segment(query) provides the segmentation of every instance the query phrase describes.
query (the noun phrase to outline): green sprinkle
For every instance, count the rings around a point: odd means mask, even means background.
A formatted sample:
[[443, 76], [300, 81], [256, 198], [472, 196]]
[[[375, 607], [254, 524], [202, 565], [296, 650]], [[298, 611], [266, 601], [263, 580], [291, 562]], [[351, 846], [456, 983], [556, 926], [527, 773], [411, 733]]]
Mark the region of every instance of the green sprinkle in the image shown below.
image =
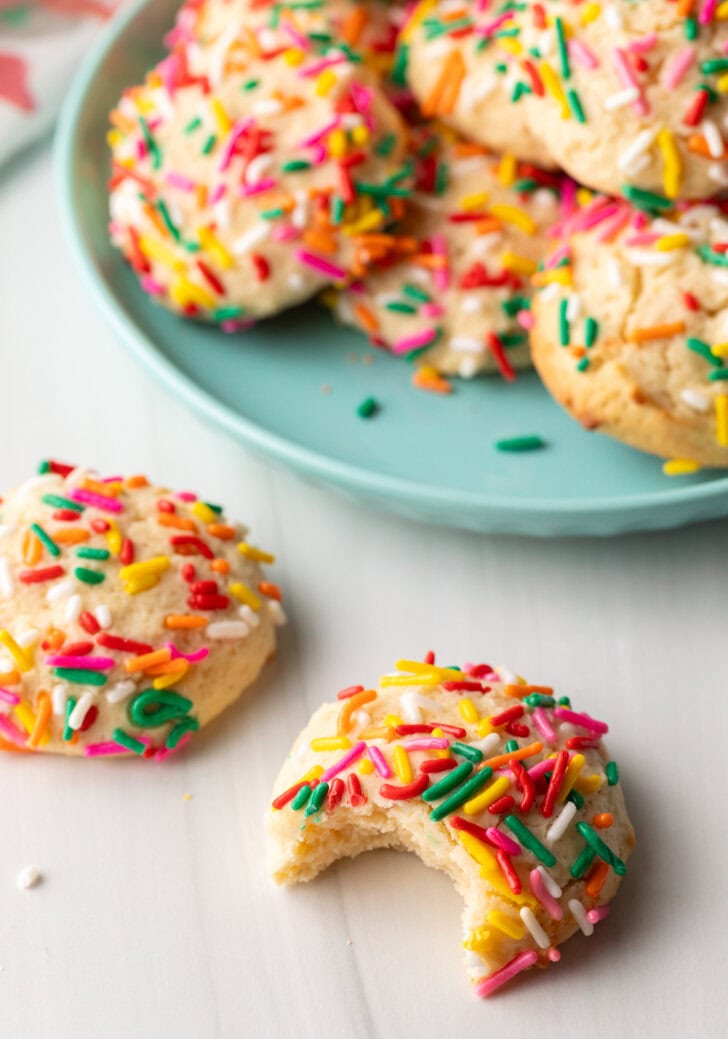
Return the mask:
[[427, 303], [431, 302], [431, 296], [425, 291], [419, 287], [406, 282], [402, 287], [402, 294], [407, 296], [420, 302]]
[[303, 160], [291, 160], [281, 165], [281, 169], [283, 173], [289, 173], [307, 170], [311, 168], [310, 162]]
[[587, 844], [571, 865], [570, 870], [570, 874], [573, 878], [578, 879], [584, 875], [591, 865], [597, 854]]
[[719, 370], [715, 370], [711, 372], [708, 376], [709, 380], [713, 382], [728, 379], [728, 368], [722, 368]]
[[592, 347], [597, 338], [599, 330], [598, 322], [593, 317], [589, 316], [585, 318], [584, 325], [584, 342], [587, 349]]
[[698, 25], [697, 20], [693, 17], [685, 18], [685, 35], [688, 40], [692, 41], [696, 39], [698, 34]]
[[305, 784], [297, 793], [291, 804], [293, 810], [298, 811], [305, 806], [312, 792], [312, 788], [309, 784]]
[[469, 777], [473, 769], [473, 764], [467, 760], [450, 771], [440, 780], [423, 792], [422, 799], [429, 802], [439, 799], [452, 791], [463, 781]]
[[217, 322], [223, 322], [233, 320], [240, 318], [244, 315], [244, 308], [232, 306], [230, 307], [224, 307], [216, 309], [212, 315], [213, 320]]
[[509, 299], [502, 302], [501, 306], [506, 315], [512, 317], [523, 310], [528, 310], [530, 307], [530, 301], [525, 297], [516, 294]]
[[628, 184], [624, 184], [621, 189], [622, 194], [627, 200], [632, 202], [638, 208], [650, 212], [654, 210], [661, 211], [666, 211], [671, 209], [674, 204], [672, 200], [668, 199], [664, 196]]
[[37, 523], [31, 523], [30, 528], [33, 532], [44, 545], [49, 552], [53, 557], [57, 557], [61, 554], [61, 550], [55, 542]]
[[205, 505], [219, 516], [223, 514], [223, 506], [213, 503], [206, 501], [202, 503]]
[[507, 753], [511, 753], [519, 749], [518, 740], [512, 739], [506, 742], [505, 746], [505, 750]]
[[714, 265], [724, 267], [728, 267], [728, 254], [715, 251], [708, 244], [703, 244], [697, 247], [697, 253], [704, 262]]
[[193, 706], [192, 701], [171, 690], [163, 690], [147, 689], [136, 695], [131, 701], [127, 709], [130, 721], [139, 728], [153, 728], [178, 719], [187, 715]]
[[572, 802], [579, 809], [583, 808], [584, 802], [584, 798], [579, 792], [574, 789], [572, 789], [568, 795], [567, 800]]
[[261, 80], [255, 79], [251, 79], [243, 83], [241, 89], [245, 92], [251, 91], [257, 88]]
[[576, 121], [582, 124], [585, 124], [587, 120], [578, 94], [573, 88], [569, 88], [566, 92], [567, 101]]
[[506, 349], [512, 348], [525, 342], [527, 337], [525, 333], [517, 333], [502, 333], [499, 337], [502, 344]]
[[562, 347], [568, 346], [570, 341], [570, 331], [567, 313], [568, 303], [568, 299], [562, 299], [559, 304], [559, 340]]
[[471, 799], [492, 776], [492, 769], [488, 765], [475, 773], [459, 787], [456, 791], [434, 808], [430, 814], [430, 818], [436, 822], [455, 811], [467, 801]]
[[554, 20], [561, 71], [563, 78], [567, 80], [570, 78], [571, 74], [568, 51], [564, 31], [562, 19], [557, 16]]
[[510, 99], [511, 103], [517, 103], [522, 96], [531, 94], [532, 90], [529, 85], [522, 81], [517, 81], [513, 88]]
[[84, 505], [58, 495], [50, 494], [44, 494], [41, 500], [47, 505], [60, 509], [69, 509], [81, 513], [85, 511]]
[[517, 193], [524, 194], [530, 193], [539, 188], [540, 187], [539, 182], [532, 178], [526, 178], [524, 177], [514, 182], [513, 188]]
[[165, 747], [171, 750], [175, 749], [184, 735], [188, 733], [199, 729], [199, 723], [197, 719], [191, 716], [187, 716], [180, 719], [170, 732], [165, 742]]
[[281, 207], [277, 207], [272, 209], [260, 211], [259, 216], [265, 220], [272, 220], [277, 219], [285, 215], [285, 210]]
[[578, 361], [576, 365], [576, 369], [580, 372], [584, 372], [588, 368], [590, 364], [590, 360], [586, 355]]
[[330, 214], [331, 221], [335, 226], [339, 226], [343, 220], [345, 208], [345, 204], [343, 198], [337, 195], [332, 197], [331, 201]]
[[608, 863], [617, 875], [624, 876], [627, 871], [625, 863], [608, 846], [588, 823], [581, 821], [576, 824], [576, 829], [595, 853], [606, 862]]
[[105, 579], [105, 574], [99, 571], [93, 570], [83, 567], [75, 567], [74, 574], [77, 579], [85, 583], [93, 585], [102, 583]]
[[72, 739], [74, 731], [69, 724], [70, 717], [76, 705], [77, 700], [73, 697], [69, 697], [66, 702], [64, 718], [63, 741], [69, 741]]
[[390, 75], [390, 79], [396, 86], [406, 87], [406, 75], [409, 59], [409, 46], [406, 44], [399, 44], [396, 48], [393, 66]]
[[143, 117], [139, 117], [139, 122], [146, 145], [152, 158], [152, 167], [156, 170], [160, 168], [162, 160], [162, 156], [159, 148], [153, 137], [146, 121]]
[[569, 708], [571, 707], [571, 702], [569, 696], [563, 696], [558, 699], [558, 705]]
[[695, 337], [688, 337], [686, 340], [686, 346], [691, 350], [699, 354], [714, 367], [722, 367], [722, 363], [721, 359], [715, 356], [712, 352], [709, 344]]
[[619, 780], [619, 772], [617, 763], [612, 760], [607, 763], [605, 767], [605, 772], [609, 786], [613, 786], [618, 784]]
[[107, 560], [110, 556], [109, 550], [98, 548], [94, 548], [83, 546], [77, 550], [77, 556], [81, 558], [99, 560]]
[[124, 730], [120, 728], [116, 728], [112, 733], [112, 737], [114, 741], [129, 750], [139, 755], [143, 754], [146, 749], [145, 744], [133, 737]]
[[211, 134], [206, 140], [203, 145], [202, 150], [202, 154], [206, 155], [210, 153], [214, 146], [216, 141], [216, 134]]
[[483, 759], [483, 755], [482, 751], [475, 747], [457, 741], [450, 744], [450, 751], [461, 757], [464, 757], [475, 764], [480, 763]]
[[556, 702], [554, 697], [539, 693], [532, 693], [525, 697], [523, 701], [525, 703], [529, 706], [534, 708], [539, 707], [555, 707]]
[[370, 396], [362, 401], [358, 406], [356, 410], [358, 416], [363, 419], [367, 419], [374, 416], [380, 409], [380, 406], [376, 398]]
[[397, 139], [395, 134], [388, 134], [378, 142], [375, 149], [376, 153], [379, 157], [386, 157], [390, 154], [396, 143]]
[[385, 309], [392, 312], [412, 315], [417, 313], [417, 308], [411, 304], [398, 301], [392, 301], [385, 304]]
[[524, 847], [531, 851], [534, 856], [544, 865], [548, 867], [555, 865], [556, 861], [554, 856], [515, 815], [507, 815], [504, 820], [507, 826]]
[[202, 123], [201, 117], [195, 117], [184, 127], [183, 131], [186, 135], [195, 131]]
[[100, 687], [106, 684], [107, 679], [103, 674], [97, 671], [87, 670], [80, 668], [60, 668], [54, 668], [54, 674], [59, 678], [69, 682], [82, 685]]
[[523, 436], [501, 439], [496, 441], [494, 445], [497, 451], [508, 452], [526, 452], [539, 449], [545, 447], [545, 442], [540, 436], [534, 435], [527, 435]]
[[449, 179], [449, 169], [445, 163], [439, 163], [436, 170], [434, 189], [436, 195], [441, 195], [447, 190]]
[[314, 788], [306, 806], [305, 815], [310, 816], [319, 812], [322, 807], [329, 789], [329, 784], [326, 782], [321, 782]]
[[728, 70], [728, 58], [716, 58], [703, 61], [700, 66], [701, 72], [704, 74], [709, 75], [722, 72]]
[[44, 475], [50, 473], [50, 462], [46, 460], [40, 462], [39, 466], [37, 471], [39, 475]]
[[172, 220], [167, 207], [162, 199], [157, 199], [156, 206], [160, 214], [165, 225], [172, 236], [177, 242], [181, 242], [181, 235], [179, 230]]

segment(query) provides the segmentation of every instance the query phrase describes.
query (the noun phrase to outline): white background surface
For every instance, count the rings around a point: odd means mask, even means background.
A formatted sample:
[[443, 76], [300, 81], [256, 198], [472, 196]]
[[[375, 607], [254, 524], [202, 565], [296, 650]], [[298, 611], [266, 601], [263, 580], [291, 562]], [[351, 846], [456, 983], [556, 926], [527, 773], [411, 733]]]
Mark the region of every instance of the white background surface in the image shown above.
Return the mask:
[[[0, 1036], [4, 1039], [158, 1039], [230, 1037], [510, 1037], [725, 1037], [728, 899], [724, 893], [728, 835], [725, 787], [727, 574], [724, 523], [608, 541], [489, 538], [421, 527], [347, 503], [260, 464], [172, 401], [124, 354], [86, 298], [60, 238], [55, 214], [49, 150], [43, 146], [0, 178], [0, 488], [22, 481], [48, 455], [110, 471], [145, 471], [171, 486], [190, 487], [252, 525], [256, 540], [280, 555], [273, 577], [283, 585], [291, 623], [283, 633], [277, 658], [250, 696], [166, 765], [0, 756]], [[279, 763], [311, 710], [345, 684], [373, 681], [400, 656], [422, 654], [430, 647], [448, 662], [477, 658], [510, 665], [535, 682], [547, 682], [611, 725], [610, 751], [618, 761], [639, 843], [620, 896], [592, 939], [573, 938], [557, 968], [531, 974], [485, 1003], [471, 994], [461, 963], [459, 901], [446, 878], [428, 871], [415, 859], [384, 851], [338, 866], [307, 887], [278, 891], [265, 874], [261, 819]], [[17, 872], [31, 862], [44, 871], [43, 885], [26, 893], [16, 889]]]

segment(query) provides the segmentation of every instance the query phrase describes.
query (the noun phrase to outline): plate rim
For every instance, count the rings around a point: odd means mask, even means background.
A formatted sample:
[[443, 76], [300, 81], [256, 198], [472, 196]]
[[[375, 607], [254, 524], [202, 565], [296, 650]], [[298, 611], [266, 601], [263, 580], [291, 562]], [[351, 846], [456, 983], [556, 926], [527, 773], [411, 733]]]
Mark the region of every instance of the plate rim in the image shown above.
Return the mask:
[[218, 426], [254, 452], [327, 483], [333, 483], [359, 495], [380, 499], [395, 496], [409, 506], [434, 508], [441, 514], [448, 508], [459, 507], [490, 516], [530, 513], [532, 519], [577, 519], [623, 513], [631, 513], [630, 530], [645, 529], [666, 524], [646, 523], [644, 515], [636, 525], [634, 513], [683, 507], [724, 497], [728, 511], [728, 473], [708, 482], [661, 491], [573, 500], [534, 497], [514, 499], [508, 496], [442, 487], [377, 472], [302, 446], [256, 423], [216, 398], [165, 357], [152, 338], [140, 327], [102, 278], [89, 250], [84, 245], [84, 224], [76, 203], [73, 172], [77, 154], [79, 124], [93, 85], [111, 48], [143, 9], [156, 0], [134, 0], [112, 17], [82, 61], [64, 101], [54, 139], [54, 180], [63, 237], [95, 303], [123, 345], [159, 383], [211, 423]]

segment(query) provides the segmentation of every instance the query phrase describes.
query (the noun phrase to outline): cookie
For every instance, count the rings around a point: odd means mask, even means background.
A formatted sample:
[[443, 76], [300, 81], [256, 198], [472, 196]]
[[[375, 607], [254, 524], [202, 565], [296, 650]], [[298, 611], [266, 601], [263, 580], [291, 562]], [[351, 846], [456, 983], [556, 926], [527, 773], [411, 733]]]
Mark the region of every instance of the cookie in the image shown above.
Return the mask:
[[[599, 197], [563, 225], [563, 241], [534, 279], [541, 285], [534, 301], [531, 340], [534, 363], [550, 392], [584, 427], [606, 433], [644, 451], [683, 462], [678, 471], [704, 466], [728, 466], [728, 227], [724, 204], [699, 204], [661, 215], [646, 213], [620, 201]], [[661, 201], [643, 196], [644, 206], [663, 206]]]
[[559, 215], [560, 179], [534, 167], [498, 158], [448, 132], [431, 127], [414, 130], [415, 189], [406, 215], [393, 234], [383, 235], [365, 278], [355, 282], [338, 294], [334, 310], [341, 321], [363, 329], [375, 343], [400, 356], [416, 356], [421, 363], [442, 373], [470, 377], [478, 373], [498, 371], [509, 380], [517, 369], [530, 366], [527, 329], [530, 325], [530, 278], [548, 247], [546, 231]]
[[545, 966], [559, 959], [558, 945], [579, 929], [589, 935], [604, 916], [626, 870], [625, 860], [635, 842], [614, 763], [601, 742], [608, 725], [573, 709], [567, 698], [556, 699], [551, 687], [528, 685], [502, 668], [469, 664], [464, 670], [436, 666], [430, 654], [426, 662], [398, 661], [398, 673], [382, 677], [378, 690], [353, 685], [317, 710], [295, 742], [274, 786], [274, 799], [266, 819], [270, 868], [276, 881], [289, 884], [309, 880], [334, 861], [380, 846], [414, 852], [424, 863], [447, 872], [466, 901], [463, 916], [467, 970], [479, 996], [488, 996], [516, 974], [533, 965]]
[[267, 50], [265, 29], [247, 29], [242, 46], [236, 35], [203, 46], [189, 33], [173, 33], [173, 51], [147, 77], [144, 84], [127, 90], [111, 117], [112, 179], [110, 189], [111, 239], [136, 271], [146, 292], [177, 313], [218, 323], [229, 331], [286, 309], [360, 270], [361, 236], [382, 229], [401, 212], [408, 191], [407, 170], [402, 163], [404, 132], [401, 119], [373, 73], [354, 55], [300, 32], [285, 50]]
[[235, 701], [254, 680], [275, 648], [275, 626], [284, 619], [277, 586], [265, 581], [259, 564], [274, 559], [248, 542], [246, 529], [227, 520], [222, 509], [187, 492], [174, 493], [149, 483], [144, 476], [102, 478], [93, 472], [52, 462], [41, 466], [41, 474], [7, 494], [0, 504], [0, 749], [93, 756], [134, 754], [160, 760], [182, 747], [191, 735]]
[[515, 13], [511, 11], [481, 10], [482, 4], [457, 0], [423, 0], [414, 10], [401, 35], [402, 64], [406, 66], [406, 78], [426, 118], [440, 118], [466, 137], [496, 151], [512, 155], [545, 168], [554, 166], [549, 150], [539, 134], [533, 132], [528, 114], [529, 97], [512, 104], [513, 77], [508, 68], [513, 43], [500, 26], [508, 26]]

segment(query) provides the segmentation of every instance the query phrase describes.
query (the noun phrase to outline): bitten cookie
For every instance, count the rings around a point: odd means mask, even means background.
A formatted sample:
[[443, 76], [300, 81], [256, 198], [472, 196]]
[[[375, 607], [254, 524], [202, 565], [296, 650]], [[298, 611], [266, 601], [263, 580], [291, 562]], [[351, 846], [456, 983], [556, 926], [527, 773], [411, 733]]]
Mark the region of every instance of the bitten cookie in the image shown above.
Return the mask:
[[530, 325], [530, 278], [548, 247], [545, 230], [559, 216], [560, 178], [531, 166], [497, 158], [447, 132], [427, 127], [415, 131], [415, 190], [405, 218], [391, 235], [382, 235], [367, 276], [338, 293], [335, 311], [341, 321], [360, 327], [376, 343], [399, 355], [419, 354], [421, 362], [442, 373], [470, 377], [479, 372], [500, 371], [505, 378], [513, 378], [515, 369], [530, 366], [527, 329]]
[[221, 509], [187, 492], [173, 493], [141, 477], [102, 479], [94, 473], [53, 462], [42, 465], [41, 474], [7, 494], [0, 504], [0, 749], [97, 756], [129, 753], [161, 759], [184, 745], [192, 734], [236, 700], [253, 681], [275, 648], [275, 625], [283, 620], [278, 587], [264, 580], [259, 564], [273, 559], [247, 542], [245, 528], [227, 521]]
[[464, 670], [411, 661], [398, 661], [399, 674], [382, 677], [379, 690], [354, 686], [341, 691], [336, 702], [322, 704], [295, 742], [274, 786], [275, 797], [266, 819], [270, 867], [277, 882], [306, 882], [335, 860], [382, 846], [414, 852], [424, 863], [447, 872], [466, 901], [463, 916], [467, 969], [479, 996], [487, 996], [524, 969], [559, 960], [558, 945], [579, 929], [588, 935], [607, 914], [609, 902], [619, 886], [634, 839], [618, 780], [618, 771], [601, 742], [608, 725], [573, 709], [567, 698], [557, 699], [551, 687], [527, 685], [501, 668], [471, 664]]
[[728, 232], [728, 222], [721, 206], [701, 204], [659, 216], [646, 214], [622, 202], [599, 197], [562, 227], [564, 240], [535, 279], [542, 285], [534, 300], [531, 340], [534, 363], [551, 394], [586, 428], [606, 433], [642, 450], [683, 462], [678, 471], [700, 466], [728, 466]]
[[268, 49], [266, 28], [256, 30], [231, 21], [232, 31], [204, 45], [179, 27], [172, 35], [173, 51], [139, 86], [128, 88], [111, 117], [112, 180], [110, 190], [111, 236], [152, 296], [176, 312], [218, 323], [229, 331], [302, 302], [326, 286], [360, 272], [360, 237], [383, 228], [398, 214], [408, 193], [406, 168], [402, 164], [404, 125], [374, 76], [351, 49], [334, 47], [330, 38], [294, 31], [287, 49]]
[[548, 146], [537, 132], [533, 132], [528, 115], [528, 96], [517, 104], [512, 103], [514, 79], [508, 67], [514, 43], [510, 42], [506, 31], [514, 15], [513, 11], [482, 10], [479, 3], [456, 0], [423, 0], [415, 9], [401, 34], [402, 65], [406, 62], [407, 80], [426, 118], [441, 118], [469, 139], [500, 152], [513, 155], [546, 168], [554, 165]]

